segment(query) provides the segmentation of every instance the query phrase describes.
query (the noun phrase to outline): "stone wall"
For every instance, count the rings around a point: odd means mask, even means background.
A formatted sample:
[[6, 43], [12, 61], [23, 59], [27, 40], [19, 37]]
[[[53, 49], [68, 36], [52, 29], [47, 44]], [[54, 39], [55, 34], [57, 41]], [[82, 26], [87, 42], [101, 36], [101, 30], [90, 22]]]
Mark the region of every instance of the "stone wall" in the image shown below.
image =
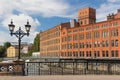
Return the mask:
[[22, 61], [15, 61], [11, 62], [1, 62], [0, 65], [0, 76], [3, 75], [24, 75], [24, 62]]

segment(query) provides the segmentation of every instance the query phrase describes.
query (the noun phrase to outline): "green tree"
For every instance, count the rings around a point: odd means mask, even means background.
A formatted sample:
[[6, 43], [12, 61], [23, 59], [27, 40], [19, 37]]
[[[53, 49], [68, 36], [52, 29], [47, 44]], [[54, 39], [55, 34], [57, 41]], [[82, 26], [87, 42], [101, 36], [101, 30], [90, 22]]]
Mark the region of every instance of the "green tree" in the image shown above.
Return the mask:
[[7, 48], [11, 46], [11, 43], [9, 42], [5, 42], [2, 50], [5, 50], [3, 52], [3, 56], [2, 57], [6, 56]]
[[5, 55], [5, 50], [4, 46], [0, 46], [0, 57], [4, 57]]
[[40, 40], [40, 36], [41, 35], [37, 34], [34, 40], [34, 52], [38, 52], [39, 50]]
[[11, 43], [9, 42], [5, 42], [4, 45], [5, 49], [6, 49], [11, 46]]

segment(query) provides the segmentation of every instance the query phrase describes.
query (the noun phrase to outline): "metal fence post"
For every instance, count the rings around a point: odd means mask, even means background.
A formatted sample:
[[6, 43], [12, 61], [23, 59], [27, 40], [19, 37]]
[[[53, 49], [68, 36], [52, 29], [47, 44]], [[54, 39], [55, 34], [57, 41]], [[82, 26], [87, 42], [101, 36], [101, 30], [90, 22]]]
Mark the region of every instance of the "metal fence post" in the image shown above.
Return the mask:
[[107, 67], [108, 71], [108, 74], [111, 74], [111, 66], [109, 61], [108, 63], [108, 69]]
[[25, 61], [22, 65], [22, 68], [23, 76], [25, 76]]
[[27, 64], [26, 69], [27, 67], [26, 74], [28, 77], [28, 62], [26, 62]]
[[62, 64], [61, 69], [62, 67], [62, 76], [63, 74], [63, 63], [60, 64]]
[[40, 62], [37, 64], [39, 64], [38, 66], [39, 72], [39, 76], [40, 74]]
[[88, 61], [83, 63], [87, 64], [85, 66], [85, 74], [87, 74], [88, 70]]
[[51, 61], [50, 64], [50, 76], [52, 74], [51, 67]]
[[75, 74], [74, 67], [74, 63], [76, 62], [73, 62], [73, 75]]

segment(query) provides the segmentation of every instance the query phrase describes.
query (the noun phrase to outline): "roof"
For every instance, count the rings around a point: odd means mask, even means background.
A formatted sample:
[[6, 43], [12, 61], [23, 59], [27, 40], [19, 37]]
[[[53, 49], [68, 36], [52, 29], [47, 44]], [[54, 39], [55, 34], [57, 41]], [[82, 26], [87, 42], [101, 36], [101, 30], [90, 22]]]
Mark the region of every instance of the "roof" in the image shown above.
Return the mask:
[[19, 47], [18, 45], [12, 45], [8, 48], [13, 47], [16, 49], [20, 48]]

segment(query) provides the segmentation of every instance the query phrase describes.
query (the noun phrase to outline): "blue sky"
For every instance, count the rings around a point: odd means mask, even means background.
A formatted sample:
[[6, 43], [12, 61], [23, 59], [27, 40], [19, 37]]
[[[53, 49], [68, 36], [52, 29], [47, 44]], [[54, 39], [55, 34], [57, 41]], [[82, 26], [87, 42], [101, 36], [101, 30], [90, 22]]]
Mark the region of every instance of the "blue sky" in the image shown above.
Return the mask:
[[107, 1], [105, 0], [100, 0], [102, 1], [96, 0], [65, 0], [65, 2], [71, 6], [71, 7], [68, 12], [70, 13], [68, 13], [69, 17], [65, 16], [60, 16], [46, 17], [41, 17], [43, 16], [39, 17], [39, 19], [41, 23], [41, 30], [43, 30], [43, 31], [47, 29], [52, 27], [61, 23], [68, 22], [71, 20], [69, 19], [75, 19], [73, 18], [77, 19], [77, 14], [78, 10], [82, 8], [89, 7], [98, 8], [101, 4], [98, 3], [104, 3]]
[[8, 27], [8, 23], [9, 25], [11, 19], [13, 19], [14, 23], [16, 26], [15, 30], [16, 30], [21, 26], [24, 31], [24, 25], [26, 24], [26, 20], [29, 19], [30, 23], [32, 26], [31, 30], [30, 35], [29, 37], [25, 37], [21, 40], [24, 42], [33, 42], [33, 40], [36, 34], [41, 30], [43, 31], [55, 26], [61, 23], [68, 22], [71, 20], [69, 19], [77, 19], [78, 14], [78, 10], [87, 7], [92, 7], [96, 9], [96, 12], [97, 22], [101, 21], [106, 20], [106, 16], [110, 13], [116, 13], [117, 9], [119, 9], [120, 7], [120, 1], [118, 0], [0, 0], [0, 43], [2, 43], [6, 41], [15, 42], [17, 41], [17, 38], [15, 36], [11, 37], [9, 33]]

